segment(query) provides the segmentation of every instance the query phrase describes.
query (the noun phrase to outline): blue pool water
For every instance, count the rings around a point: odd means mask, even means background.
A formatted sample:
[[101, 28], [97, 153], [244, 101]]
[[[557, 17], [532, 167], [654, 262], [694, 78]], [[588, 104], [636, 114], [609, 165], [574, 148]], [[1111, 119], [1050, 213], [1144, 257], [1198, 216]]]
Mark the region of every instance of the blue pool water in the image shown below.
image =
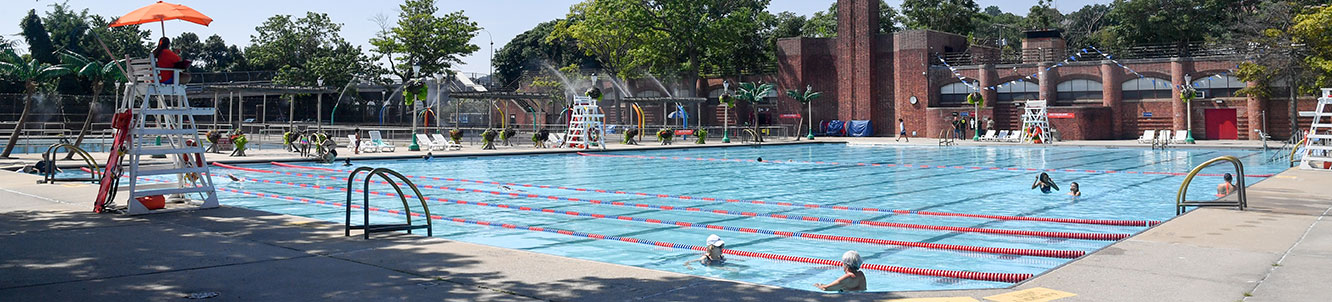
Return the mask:
[[[355, 164], [390, 168], [409, 175], [649, 193], [640, 195], [510, 185], [520, 196], [421, 188], [424, 196], [576, 212], [758, 229], [904, 241], [1007, 248], [1093, 251], [1114, 242], [896, 228], [710, 213], [714, 210], [934, 225], [1056, 232], [1137, 234], [1146, 227], [1116, 226], [913, 215], [723, 201], [728, 199], [975, 214], [1115, 220], [1165, 220], [1174, 216], [1173, 198], [1184, 176], [1122, 172], [1185, 172], [1203, 161], [1226, 154], [1243, 159], [1247, 174], [1272, 174], [1285, 170], [1281, 164], [1264, 164], [1268, 153], [1245, 150], [1174, 150], [1000, 147], [851, 146], [839, 144], [609, 152], [596, 154], [753, 160], [761, 157], [766, 163], [582, 156], [574, 154], [502, 156], [364, 161]], [[918, 268], [1005, 273], [1040, 274], [1070, 260], [1059, 258], [1001, 255], [789, 237], [517, 210], [484, 206], [430, 202], [432, 215], [702, 246], [709, 233], [722, 236], [728, 249], [823, 259], [838, 259], [846, 250], [858, 250], [866, 263]], [[435, 237], [646, 268], [816, 291], [810, 284], [831, 282], [842, 274], [840, 267], [730, 255], [725, 268], [685, 267], [685, 261], [699, 257], [698, 251], [436, 220]], [[1002, 288], [1011, 283], [935, 277], [866, 270], [870, 291]], [[343, 208], [223, 192], [222, 204], [342, 222]], [[222, 188], [339, 202], [345, 201], [345, 192], [252, 181], [233, 182], [222, 176], [214, 178]], [[217, 168], [213, 171], [249, 178], [344, 188], [347, 181]], [[1058, 169], [1050, 174], [1064, 191], [1045, 195], [1029, 188], [1038, 172], [1011, 171], [1006, 168]], [[658, 207], [636, 207], [527, 197], [523, 194], [679, 207], [698, 207], [704, 211], [664, 210]], [[1196, 178], [1189, 196], [1191, 200], [1211, 200], [1220, 176]], [[508, 192], [498, 185], [414, 178], [416, 184]], [[288, 168], [264, 164], [248, 164], [245, 168], [346, 177], [346, 173]], [[394, 197], [372, 196], [375, 206], [400, 209], [401, 203]], [[1083, 196], [1075, 201], [1065, 194], [1069, 182], [1080, 182]], [[374, 221], [401, 221], [400, 216], [373, 212]], [[1114, 170], [1121, 173], [1067, 172], [1063, 169]], [[298, 163], [305, 166], [346, 169], [339, 164]], [[1203, 173], [1228, 173], [1231, 167], [1216, 165]], [[913, 167], [861, 166], [856, 163], [906, 165]], [[388, 185], [371, 185], [372, 190], [392, 192]], [[1249, 177], [1250, 186], [1264, 178]], [[691, 196], [685, 199], [655, 195]]]

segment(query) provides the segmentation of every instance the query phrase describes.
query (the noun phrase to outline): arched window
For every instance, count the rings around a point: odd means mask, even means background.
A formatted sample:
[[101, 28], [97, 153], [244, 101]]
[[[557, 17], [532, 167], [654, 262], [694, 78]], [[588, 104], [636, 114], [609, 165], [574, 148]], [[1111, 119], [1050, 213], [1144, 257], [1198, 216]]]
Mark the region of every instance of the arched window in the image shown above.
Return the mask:
[[1014, 80], [1000, 85], [996, 87], [997, 95], [999, 101], [1017, 101], [1034, 100], [1039, 99], [1039, 86], [1038, 84], [1026, 81], [1018, 81]]
[[966, 104], [966, 96], [971, 93], [978, 91], [965, 83], [959, 82], [945, 85], [940, 88], [940, 97], [939, 106], [961, 106]]
[[1057, 95], [1057, 99], [1061, 101], [1086, 100], [1098, 100], [1102, 99], [1102, 92], [1103, 88], [1101, 82], [1097, 81], [1082, 79], [1075, 79], [1059, 83], [1056, 87]]
[[1196, 80], [1192, 83], [1194, 88], [1202, 92], [1206, 98], [1232, 97], [1236, 91], [1246, 87], [1246, 83], [1233, 76], [1225, 75], [1216, 75]]
[[1121, 87], [1123, 92], [1123, 99], [1128, 100], [1155, 99], [1167, 99], [1171, 98], [1172, 90], [1170, 81], [1165, 79], [1148, 77], [1143, 77], [1130, 80], [1123, 83]]

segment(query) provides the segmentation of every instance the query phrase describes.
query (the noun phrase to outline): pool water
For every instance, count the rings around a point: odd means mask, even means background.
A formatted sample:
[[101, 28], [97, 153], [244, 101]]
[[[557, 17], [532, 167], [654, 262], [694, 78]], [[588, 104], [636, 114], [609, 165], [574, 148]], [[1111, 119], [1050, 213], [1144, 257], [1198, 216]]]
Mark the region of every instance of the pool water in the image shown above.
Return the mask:
[[[1165, 220], [1174, 216], [1173, 198], [1185, 176], [1149, 172], [1182, 173], [1209, 159], [1228, 154], [1243, 159], [1247, 174], [1260, 176], [1285, 170], [1283, 164], [1265, 164], [1267, 153], [1248, 150], [1175, 150], [1009, 147], [857, 146], [838, 144], [813, 144], [786, 146], [703, 148], [676, 150], [601, 152], [590, 156], [568, 154], [359, 161], [356, 165], [390, 168], [410, 176], [426, 197], [448, 199], [428, 202], [433, 215], [517, 226], [510, 228], [435, 220], [434, 235], [448, 239], [653, 269], [816, 291], [812, 284], [829, 282], [844, 274], [839, 266], [728, 254], [725, 267], [705, 267], [684, 262], [700, 257], [699, 251], [671, 247], [682, 245], [702, 246], [710, 233], [723, 237], [726, 249], [786, 256], [839, 260], [844, 251], [857, 250], [867, 264], [942, 270], [1039, 275], [1072, 259], [960, 251], [774, 235], [783, 232], [984, 247], [1092, 252], [1115, 241], [1058, 238], [851, 224], [833, 219], [925, 225], [1048, 232], [1131, 234], [1143, 231], [1146, 226], [1122, 226], [903, 214], [891, 210], [1110, 220]], [[343, 222], [344, 208], [234, 192], [230, 190], [338, 202], [346, 200], [344, 172], [302, 169], [265, 164], [239, 165], [262, 172], [215, 168], [213, 173], [229, 173], [246, 180], [236, 182], [218, 176], [221, 204]], [[1012, 283], [909, 274], [866, 269], [870, 291], [965, 289], [1006, 287]], [[1189, 200], [1213, 200], [1219, 176], [1199, 176], [1189, 192]], [[1049, 173], [1062, 190], [1047, 195], [1030, 188], [1038, 172], [1026, 169], [1055, 169]], [[398, 198], [372, 195], [373, 207], [401, 209]], [[374, 222], [400, 222], [402, 215], [372, 211]], [[1075, 200], [1065, 193], [1070, 182], [1079, 182], [1083, 196]], [[348, 170], [340, 164], [296, 163], [300, 166]], [[1232, 172], [1229, 165], [1215, 165], [1202, 173]], [[727, 228], [683, 227], [674, 222], [717, 225]], [[387, 184], [371, 184], [373, 192], [393, 192]], [[570, 234], [531, 230], [527, 227], [567, 230]], [[616, 237], [661, 243], [656, 245], [627, 242]], [[613, 237], [609, 240], [592, 239], [584, 233]], [[506, 184], [449, 180], [443, 178], [501, 182]], [[1249, 177], [1250, 186], [1264, 177]], [[635, 219], [614, 219], [617, 214]], [[484, 203], [459, 204], [455, 200]]]

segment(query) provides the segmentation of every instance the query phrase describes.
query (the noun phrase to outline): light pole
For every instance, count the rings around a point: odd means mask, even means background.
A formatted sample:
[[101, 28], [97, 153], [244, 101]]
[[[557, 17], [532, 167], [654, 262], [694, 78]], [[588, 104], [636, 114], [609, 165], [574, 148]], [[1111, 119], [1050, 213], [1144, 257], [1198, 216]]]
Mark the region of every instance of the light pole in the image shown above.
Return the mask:
[[1184, 95], [1183, 99], [1186, 104], [1186, 137], [1185, 142], [1192, 145], [1195, 141], [1192, 135], [1192, 128], [1191, 117], [1192, 113], [1191, 106], [1191, 101], [1195, 96], [1196, 98], [1195, 89], [1192, 84], [1191, 75], [1185, 74], [1185, 81], [1182, 91]]
[[[418, 118], [417, 109], [418, 105], [414, 98], [416, 97], [415, 93], [407, 93], [406, 90], [410, 88], [409, 84], [412, 79], [408, 79], [402, 84], [407, 88], [404, 88], [404, 102], [409, 95], [413, 98], [411, 108], [412, 119], [411, 138], [412, 142], [409, 146], [409, 151], [420, 151], [420, 147], [415, 136], [417, 128], [417, 122]], [[419, 73], [421, 68], [420, 64], [413, 64], [412, 68], [413, 72], [412, 76], [413, 80]]]
[[[730, 143], [729, 134], [729, 107], [730, 107], [728, 103], [723, 102], [722, 105], [724, 109], [723, 128], [724, 126], [723, 134], [722, 143]], [[723, 90], [722, 97], [728, 97], [729, 91], [729, 81], [723, 81]]]
[[317, 118], [316, 122], [318, 130], [322, 131], [322, 91], [324, 83], [324, 79], [321, 77], [317, 79], [317, 85], [320, 90], [317, 94]]
[[494, 77], [495, 77], [493, 65], [494, 49], [493, 35], [489, 31], [484, 28], [479, 28], [483, 31], [487, 33], [489, 41], [490, 49], [489, 67], [489, 71], [487, 83], [489, 87], [487, 88], [494, 88]]

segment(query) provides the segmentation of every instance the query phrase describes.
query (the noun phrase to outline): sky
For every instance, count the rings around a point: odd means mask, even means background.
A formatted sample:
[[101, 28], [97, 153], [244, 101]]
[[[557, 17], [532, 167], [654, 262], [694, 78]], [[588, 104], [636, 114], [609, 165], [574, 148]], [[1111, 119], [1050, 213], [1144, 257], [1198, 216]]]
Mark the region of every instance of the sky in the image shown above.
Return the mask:
[[[174, 37], [185, 31], [194, 32], [202, 38], [217, 34], [230, 44], [247, 46], [255, 27], [271, 16], [280, 14], [302, 16], [308, 11], [327, 13], [336, 22], [343, 24], [342, 36], [350, 42], [361, 46], [368, 52], [368, 42], [379, 28], [371, 19], [382, 14], [395, 21], [401, 1], [385, 0], [173, 0], [177, 3], [189, 6], [213, 18], [214, 22], [207, 27], [181, 21], [167, 21], [166, 36]], [[462, 59], [465, 63], [455, 68], [464, 72], [489, 74], [492, 42], [497, 50], [515, 36], [543, 22], [564, 17], [575, 0], [438, 0], [440, 12], [464, 11], [469, 18], [485, 29], [471, 42], [480, 47], [479, 51]], [[156, 1], [138, 0], [6, 0], [5, 10], [0, 10], [0, 34], [7, 40], [21, 40], [19, 22], [29, 9], [36, 9], [40, 17], [54, 3], [65, 2], [75, 10], [87, 9], [94, 15], [119, 16]], [[776, 12], [789, 11], [805, 16], [827, 9], [833, 0], [772, 0], [768, 11]], [[981, 8], [994, 5], [1007, 12], [1023, 15], [1038, 1], [1032, 0], [976, 0]], [[1091, 3], [1107, 3], [1111, 0], [1056, 0], [1054, 6], [1062, 12], [1069, 13]], [[158, 37], [159, 25], [143, 26]], [[892, 7], [900, 7], [902, 0], [886, 0]]]

